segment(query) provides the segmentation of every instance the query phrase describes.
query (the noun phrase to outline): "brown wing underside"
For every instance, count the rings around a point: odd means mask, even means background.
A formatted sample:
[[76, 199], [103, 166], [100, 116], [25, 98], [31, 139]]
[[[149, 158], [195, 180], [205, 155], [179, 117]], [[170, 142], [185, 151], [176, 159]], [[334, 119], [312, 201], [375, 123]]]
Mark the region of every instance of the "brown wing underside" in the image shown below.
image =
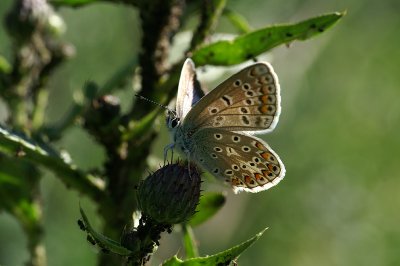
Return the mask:
[[230, 183], [235, 191], [239, 191], [243, 190], [251, 192], [256, 192], [267, 189], [277, 184], [284, 177], [285, 171], [284, 166], [276, 153], [262, 140], [240, 132], [231, 132], [220, 129], [207, 128], [199, 131], [193, 136], [197, 141], [194, 147], [195, 151], [191, 155], [196, 157], [194, 159], [198, 162], [209, 172], [218, 178], [222, 179]]
[[266, 63], [257, 63], [242, 70], [229, 78], [208, 94], [201, 99], [190, 111], [186, 117], [183, 124], [195, 129], [207, 127], [222, 128], [233, 131], [260, 131], [260, 133], [266, 132], [272, 130], [275, 126], [278, 120], [280, 112], [280, 91], [278, 79], [271, 66]]

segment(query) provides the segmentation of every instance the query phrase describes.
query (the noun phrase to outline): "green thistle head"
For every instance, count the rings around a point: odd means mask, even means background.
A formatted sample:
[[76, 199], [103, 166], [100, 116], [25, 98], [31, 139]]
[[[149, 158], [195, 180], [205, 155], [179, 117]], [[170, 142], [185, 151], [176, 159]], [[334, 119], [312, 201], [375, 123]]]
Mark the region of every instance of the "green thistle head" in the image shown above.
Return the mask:
[[201, 180], [199, 171], [194, 165], [190, 165], [186, 162], [178, 162], [178, 163], [166, 165], [151, 175], [140, 184], [138, 191], [138, 197], [139, 205], [143, 214], [161, 224], [177, 224], [187, 221], [195, 212], [196, 207], [199, 202]]

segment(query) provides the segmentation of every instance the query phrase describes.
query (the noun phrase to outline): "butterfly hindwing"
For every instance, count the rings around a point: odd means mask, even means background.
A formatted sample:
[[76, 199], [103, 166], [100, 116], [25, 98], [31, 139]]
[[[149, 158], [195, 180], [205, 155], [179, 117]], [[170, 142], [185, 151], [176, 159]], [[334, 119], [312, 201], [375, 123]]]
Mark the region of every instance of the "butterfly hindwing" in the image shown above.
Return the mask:
[[271, 66], [267, 63], [257, 63], [248, 67], [233, 75], [204, 97], [191, 109], [186, 118], [190, 125], [189, 127], [184, 120], [184, 126], [195, 129], [207, 127], [220, 128], [232, 131], [252, 131], [255, 133], [265, 133], [271, 131], [275, 126], [278, 121], [280, 112], [280, 89], [278, 79]]
[[206, 128], [198, 131], [192, 137], [196, 139], [196, 144], [195, 149], [190, 156], [198, 162], [208, 171], [215, 176], [226, 181], [231, 184], [235, 192], [241, 191], [258, 192], [269, 188], [277, 184], [284, 176], [285, 172], [285, 168], [277, 154], [262, 140], [242, 132], [230, 132], [222, 129], [214, 128]]

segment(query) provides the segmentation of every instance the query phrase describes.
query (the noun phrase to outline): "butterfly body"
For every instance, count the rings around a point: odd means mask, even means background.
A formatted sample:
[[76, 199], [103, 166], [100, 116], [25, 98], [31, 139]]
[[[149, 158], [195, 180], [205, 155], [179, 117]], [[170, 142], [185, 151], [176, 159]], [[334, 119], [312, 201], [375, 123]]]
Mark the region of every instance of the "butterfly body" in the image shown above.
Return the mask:
[[271, 66], [266, 63], [258, 63], [244, 69], [226, 80], [208, 94], [200, 98], [194, 87], [196, 76], [193, 62], [188, 58], [183, 67], [178, 90], [176, 113], [168, 117], [167, 123], [173, 137], [173, 145], [186, 155], [189, 160], [197, 163], [216, 177], [230, 183], [235, 192], [241, 191], [256, 192], [268, 189], [283, 179], [285, 172], [284, 166], [275, 152], [262, 140], [253, 136], [253, 134], [270, 132], [277, 124], [280, 112], [280, 96], [278, 79]]
[[184, 131], [186, 130], [182, 127], [178, 127], [180, 128], [176, 128], [176, 130], [172, 131], [172, 135], [174, 139], [174, 143], [178, 150], [183, 153], [189, 158], [190, 154], [194, 152], [196, 148], [195, 144], [192, 140], [191, 142], [192, 132]]

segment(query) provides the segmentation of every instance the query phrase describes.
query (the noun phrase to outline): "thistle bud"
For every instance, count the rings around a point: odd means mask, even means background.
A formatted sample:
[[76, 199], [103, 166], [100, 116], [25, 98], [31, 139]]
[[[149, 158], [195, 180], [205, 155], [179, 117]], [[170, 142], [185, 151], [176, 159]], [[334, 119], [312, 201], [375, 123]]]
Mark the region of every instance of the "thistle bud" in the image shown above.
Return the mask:
[[178, 162], [178, 163], [167, 165], [158, 170], [141, 183], [138, 190], [138, 199], [139, 205], [144, 215], [161, 224], [177, 224], [187, 221], [195, 212], [196, 207], [199, 202], [201, 180], [199, 171], [194, 165], [190, 165], [186, 162]]

